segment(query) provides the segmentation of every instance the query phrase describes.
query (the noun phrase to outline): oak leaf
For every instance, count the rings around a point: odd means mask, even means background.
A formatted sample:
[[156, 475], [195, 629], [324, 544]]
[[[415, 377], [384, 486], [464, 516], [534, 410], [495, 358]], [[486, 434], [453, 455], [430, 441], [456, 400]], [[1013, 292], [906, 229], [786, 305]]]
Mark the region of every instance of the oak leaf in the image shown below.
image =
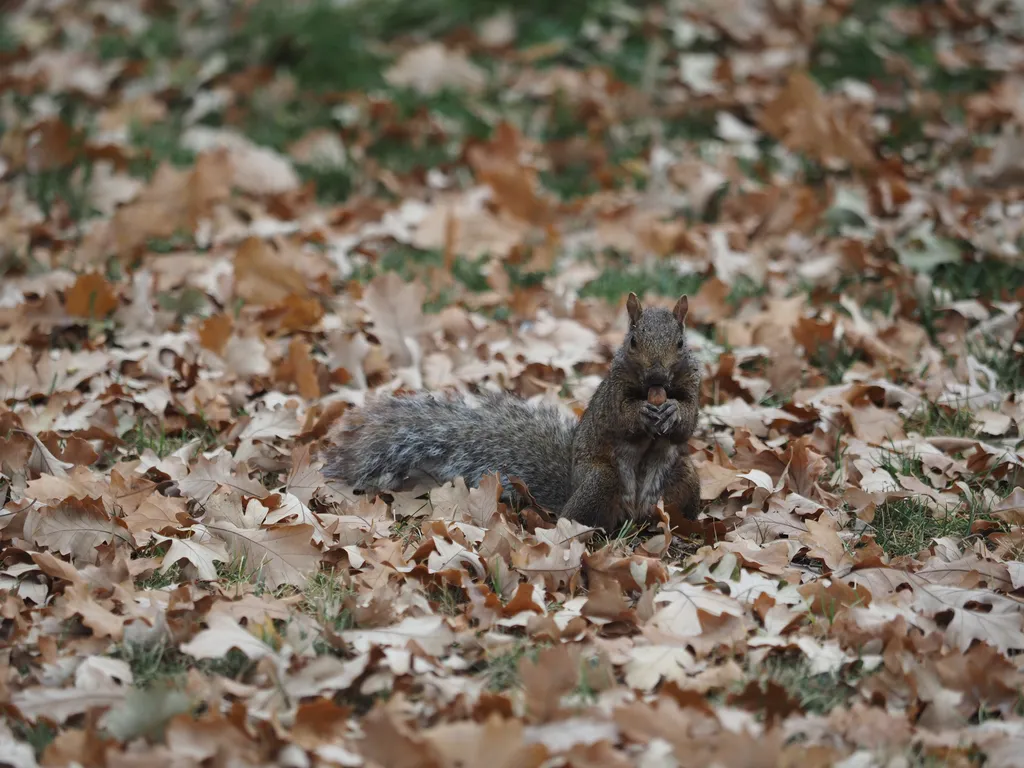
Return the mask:
[[106, 279], [98, 273], [87, 273], [80, 276], [75, 283], [67, 292], [65, 296], [65, 306], [68, 313], [73, 316], [87, 318], [103, 318], [118, 307], [118, 300]]
[[243, 558], [248, 573], [265, 581], [267, 588], [272, 590], [284, 585], [304, 586], [310, 576], [318, 567], [323, 553], [310, 543], [314, 530], [312, 526], [304, 524], [262, 529], [246, 530], [237, 528], [230, 522], [225, 521], [208, 527], [213, 534], [224, 541], [232, 554]]
[[274, 650], [260, 639], [239, 625], [234, 619], [224, 614], [211, 614], [208, 619], [208, 628], [200, 632], [190, 641], [180, 646], [182, 652], [199, 659], [222, 658], [232, 649], [238, 649], [250, 659], [255, 660], [275, 654]]
[[26, 518], [24, 532], [27, 539], [54, 552], [71, 556], [73, 562], [81, 565], [97, 563], [99, 556], [98, 547], [105, 544], [118, 543], [131, 543], [131, 536], [123, 520], [110, 517], [98, 499], [88, 498], [84, 499], [70, 499], [60, 505], [31, 510]]

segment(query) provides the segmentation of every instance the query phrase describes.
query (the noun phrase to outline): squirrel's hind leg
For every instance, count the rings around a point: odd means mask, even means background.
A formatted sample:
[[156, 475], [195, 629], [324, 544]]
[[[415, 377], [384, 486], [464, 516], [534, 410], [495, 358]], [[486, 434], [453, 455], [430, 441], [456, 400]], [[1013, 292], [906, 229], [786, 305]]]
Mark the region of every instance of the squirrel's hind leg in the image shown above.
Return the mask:
[[666, 510], [674, 506], [687, 520], [696, 520], [700, 511], [700, 481], [695, 467], [688, 454], [684, 454], [679, 457], [676, 467], [664, 492], [664, 499]]
[[614, 532], [622, 522], [618, 475], [609, 468], [592, 467], [581, 474], [579, 482], [559, 516], [590, 526], [604, 528], [606, 532]]

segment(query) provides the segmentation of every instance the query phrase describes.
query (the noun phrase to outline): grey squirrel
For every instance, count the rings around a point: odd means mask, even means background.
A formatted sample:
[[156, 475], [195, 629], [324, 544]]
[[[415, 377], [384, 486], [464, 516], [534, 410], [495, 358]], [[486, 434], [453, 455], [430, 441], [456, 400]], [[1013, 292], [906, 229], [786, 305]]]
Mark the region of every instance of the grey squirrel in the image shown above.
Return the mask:
[[673, 310], [643, 306], [632, 292], [627, 301], [629, 330], [605, 377], [578, 422], [552, 406], [535, 407], [512, 394], [485, 394], [475, 406], [463, 397], [426, 394], [381, 397], [346, 415], [326, 452], [325, 476], [368, 492], [399, 490], [413, 477], [423, 474], [443, 483], [461, 475], [471, 487], [485, 474], [499, 472], [506, 490], [513, 496], [509, 477], [519, 478], [537, 504], [562, 517], [613, 532], [629, 518], [642, 523], [660, 499], [690, 520], [697, 519], [700, 500], [699, 479], [686, 447], [697, 423], [701, 370], [686, 341], [687, 296], [680, 297]]

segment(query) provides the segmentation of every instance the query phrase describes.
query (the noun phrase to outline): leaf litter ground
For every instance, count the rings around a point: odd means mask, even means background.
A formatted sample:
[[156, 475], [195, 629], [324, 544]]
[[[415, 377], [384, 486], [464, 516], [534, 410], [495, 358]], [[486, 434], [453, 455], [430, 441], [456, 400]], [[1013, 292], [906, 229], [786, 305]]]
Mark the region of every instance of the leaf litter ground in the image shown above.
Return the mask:
[[[1021, 149], [1023, 17], [1012, 5], [898, 2], [565, 4], [468, 2], [172, 4], [139, 1], [13, 5], [0, 20], [0, 503], [0, 759], [14, 766], [240, 764], [379, 766], [830, 766], [1018, 765], [1023, 748], [1024, 550]], [[374, 391], [505, 389], [581, 411], [624, 332], [622, 300], [633, 289], [655, 304], [690, 294], [692, 337], [706, 369], [701, 427], [692, 444], [706, 512], [697, 525], [662, 517], [645, 530], [597, 531], [504, 506], [495, 478], [367, 498], [324, 482], [319, 456], [332, 425]]]

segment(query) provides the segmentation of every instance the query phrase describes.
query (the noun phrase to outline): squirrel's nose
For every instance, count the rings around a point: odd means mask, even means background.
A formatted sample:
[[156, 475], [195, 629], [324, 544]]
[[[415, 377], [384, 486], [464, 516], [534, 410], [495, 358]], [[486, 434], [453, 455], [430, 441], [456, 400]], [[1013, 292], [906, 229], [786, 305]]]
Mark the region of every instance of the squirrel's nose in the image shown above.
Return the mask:
[[645, 389], [649, 389], [652, 387], [666, 387], [669, 382], [669, 378], [666, 372], [659, 369], [654, 369], [647, 372], [644, 378], [644, 385]]

